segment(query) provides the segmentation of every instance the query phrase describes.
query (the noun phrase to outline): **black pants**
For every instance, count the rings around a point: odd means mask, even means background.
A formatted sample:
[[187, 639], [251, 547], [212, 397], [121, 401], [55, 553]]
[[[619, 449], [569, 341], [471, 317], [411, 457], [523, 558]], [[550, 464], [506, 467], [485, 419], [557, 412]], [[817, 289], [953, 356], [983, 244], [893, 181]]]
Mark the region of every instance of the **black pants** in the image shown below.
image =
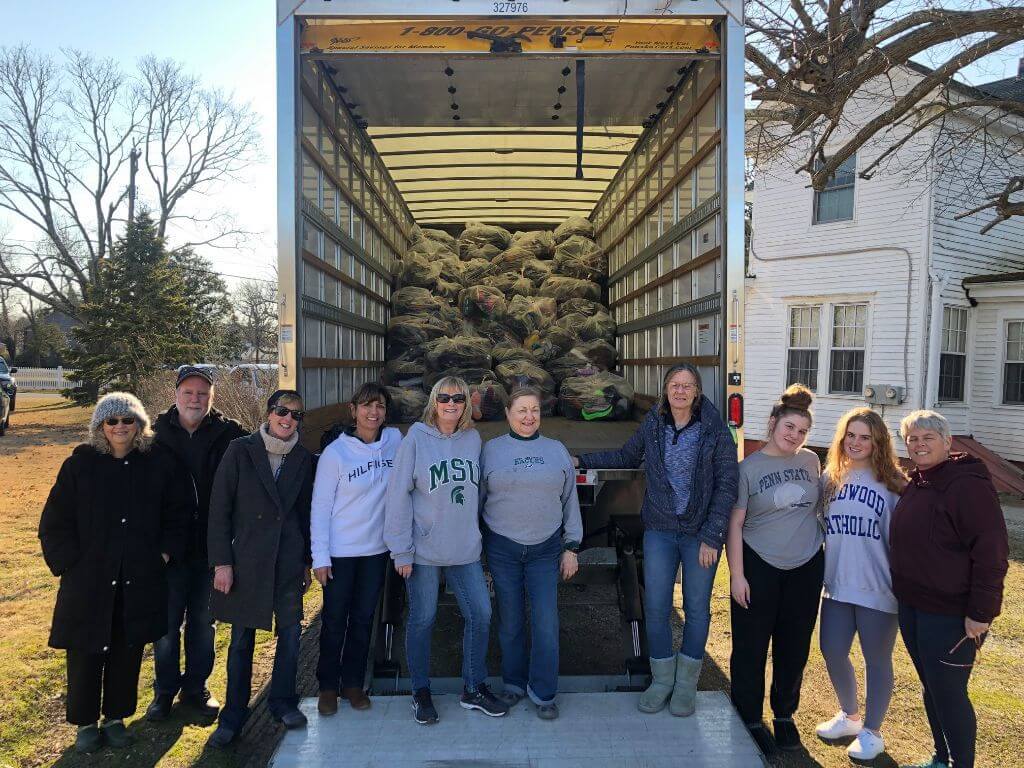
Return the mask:
[[904, 642], [923, 686], [923, 699], [934, 742], [934, 758], [954, 768], [973, 768], [975, 760], [976, 726], [975, 712], [968, 696], [968, 682], [978, 648], [973, 640], [965, 639], [964, 616], [940, 615], [926, 612], [901, 604], [899, 608], [899, 625]]
[[772, 650], [773, 669], [770, 702], [775, 718], [790, 718], [798, 708], [803, 674], [809, 654], [811, 639], [818, 612], [824, 573], [824, 554], [822, 549], [804, 564], [791, 570], [778, 569], [767, 563], [744, 542], [743, 549], [744, 573], [750, 588], [750, 606], [746, 608], [731, 600], [732, 650], [730, 668], [732, 701], [745, 724], [760, 724], [763, 711], [765, 673], [769, 643]]
[[66, 656], [67, 684], [66, 716], [69, 723], [80, 726], [95, 724], [101, 713], [108, 720], [127, 718], [135, 712], [137, 704], [137, 693], [143, 650], [141, 645], [131, 646], [126, 643], [123, 625], [123, 612], [120, 608], [121, 602], [115, 599], [114, 619], [110, 643], [105, 651], [96, 653], [78, 650], [68, 650]]
[[376, 555], [359, 557], [331, 558], [332, 577], [323, 588], [323, 596], [317, 677], [321, 691], [338, 691], [340, 687], [363, 687], [373, 618], [383, 584], [389, 557], [387, 552]]

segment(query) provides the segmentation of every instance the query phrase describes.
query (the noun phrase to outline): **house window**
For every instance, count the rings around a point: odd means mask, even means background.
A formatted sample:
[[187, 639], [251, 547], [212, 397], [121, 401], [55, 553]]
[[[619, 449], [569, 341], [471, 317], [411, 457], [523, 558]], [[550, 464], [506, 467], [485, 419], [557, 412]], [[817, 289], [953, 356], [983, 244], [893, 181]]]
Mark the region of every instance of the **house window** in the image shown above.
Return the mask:
[[968, 313], [966, 308], [945, 306], [943, 310], [942, 342], [939, 373], [939, 401], [958, 402], [964, 400], [966, 360], [966, 349]]
[[813, 224], [821, 224], [853, 219], [854, 195], [856, 168], [856, 154], [845, 160], [828, 180], [823, 190], [814, 192], [814, 209]]
[[1007, 404], [1024, 404], [1024, 321], [1020, 320], [1007, 322], [1006, 331], [1006, 342], [1004, 372], [1004, 383], [1003, 402]]
[[843, 393], [858, 394], [862, 393], [865, 352], [865, 334], [867, 314], [867, 304], [841, 304], [833, 306], [833, 316], [831, 342], [829, 388], [830, 393]]
[[801, 383], [813, 391], [817, 391], [820, 314], [820, 306], [795, 306], [790, 308], [790, 320], [789, 343], [787, 362], [786, 385]]

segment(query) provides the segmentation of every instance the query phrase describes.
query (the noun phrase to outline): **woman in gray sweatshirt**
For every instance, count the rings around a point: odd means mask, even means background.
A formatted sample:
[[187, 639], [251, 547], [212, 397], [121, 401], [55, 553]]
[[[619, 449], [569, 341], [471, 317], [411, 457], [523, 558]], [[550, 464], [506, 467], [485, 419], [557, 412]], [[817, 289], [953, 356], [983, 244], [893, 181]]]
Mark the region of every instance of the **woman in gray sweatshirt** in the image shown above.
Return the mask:
[[[559, 649], [558, 637], [557, 586], [559, 571], [564, 579], [570, 579], [578, 569], [576, 553], [582, 538], [582, 523], [575, 485], [576, 473], [570, 455], [561, 442], [540, 436], [541, 398], [539, 390], [524, 388], [513, 391], [506, 413], [510, 429], [508, 434], [489, 440], [482, 451], [480, 491], [484, 523], [484, 546], [493, 580], [499, 616], [499, 637], [502, 653], [503, 701], [511, 706], [528, 694], [542, 719], [554, 719], [559, 715], [554, 700], [557, 688]], [[530, 649], [527, 653], [527, 594], [530, 606]]]
[[384, 540], [398, 573], [406, 579], [409, 605], [406, 635], [407, 660], [412, 681], [414, 718], [421, 724], [435, 724], [439, 718], [430, 695], [429, 663], [432, 634], [442, 573], [453, 591], [465, 623], [462, 670], [465, 689], [460, 701], [462, 708], [477, 709], [493, 717], [505, 715], [509, 708], [490, 693], [485, 684], [491, 605], [480, 561], [481, 537], [478, 520], [481, 439], [472, 425], [468, 385], [458, 377], [443, 377], [432, 388], [421, 422], [413, 423], [399, 447], [389, 479], [385, 503]]

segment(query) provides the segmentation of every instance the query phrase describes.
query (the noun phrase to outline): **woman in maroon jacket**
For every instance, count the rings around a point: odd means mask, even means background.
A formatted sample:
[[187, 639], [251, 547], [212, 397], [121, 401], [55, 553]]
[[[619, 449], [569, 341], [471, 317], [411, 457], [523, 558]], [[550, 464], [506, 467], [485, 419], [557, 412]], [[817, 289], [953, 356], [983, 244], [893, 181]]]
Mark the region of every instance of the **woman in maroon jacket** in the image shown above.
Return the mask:
[[976, 717], [966, 689], [977, 652], [1001, 606], [1004, 579], [1008, 568], [1008, 537], [1003, 514], [988, 470], [982, 461], [963, 453], [950, 454], [952, 438], [949, 424], [943, 416], [930, 410], [914, 411], [901, 422], [900, 431], [916, 469], [892, 516], [890, 531], [890, 563], [894, 593], [898, 601], [900, 632], [923, 685], [924, 703], [934, 742], [933, 757], [920, 768], [974, 768]]

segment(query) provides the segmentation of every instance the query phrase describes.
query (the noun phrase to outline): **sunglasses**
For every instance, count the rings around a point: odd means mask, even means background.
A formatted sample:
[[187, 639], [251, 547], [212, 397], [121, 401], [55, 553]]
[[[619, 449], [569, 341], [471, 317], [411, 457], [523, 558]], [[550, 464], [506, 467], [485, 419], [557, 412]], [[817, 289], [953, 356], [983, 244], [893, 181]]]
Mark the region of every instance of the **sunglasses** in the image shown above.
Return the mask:
[[956, 663], [948, 661], [945, 659], [939, 659], [940, 663], [950, 667], [961, 668], [970, 668], [980, 663], [981, 659], [981, 650], [984, 640], [984, 636], [972, 639], [965, 635], [948, 652], [948, 656], [952, 657], [963, 644], [973, 642], [975, 646], [975, 660], [970, 663]]
[[302, 422], [306, 411], [292, 409], [282, 406], [276, 406], [271, 409], [271, 412], [280, 417], [290, 416], [297, 422]]
[[113, 427], [120, 423], [122, 425], [132, 425], [136, 423], [136, 417], [132, 416], [125, 416], [120, 418], [116, 417], [105, 418], [104, 423], [108, 426]]
[[466, 396], [460, 393], [456, 394], [440, 393], [436, 396], [437, 402], [444, 404], [451, 402], [458, 404], [462, 404], [466, 402]]

